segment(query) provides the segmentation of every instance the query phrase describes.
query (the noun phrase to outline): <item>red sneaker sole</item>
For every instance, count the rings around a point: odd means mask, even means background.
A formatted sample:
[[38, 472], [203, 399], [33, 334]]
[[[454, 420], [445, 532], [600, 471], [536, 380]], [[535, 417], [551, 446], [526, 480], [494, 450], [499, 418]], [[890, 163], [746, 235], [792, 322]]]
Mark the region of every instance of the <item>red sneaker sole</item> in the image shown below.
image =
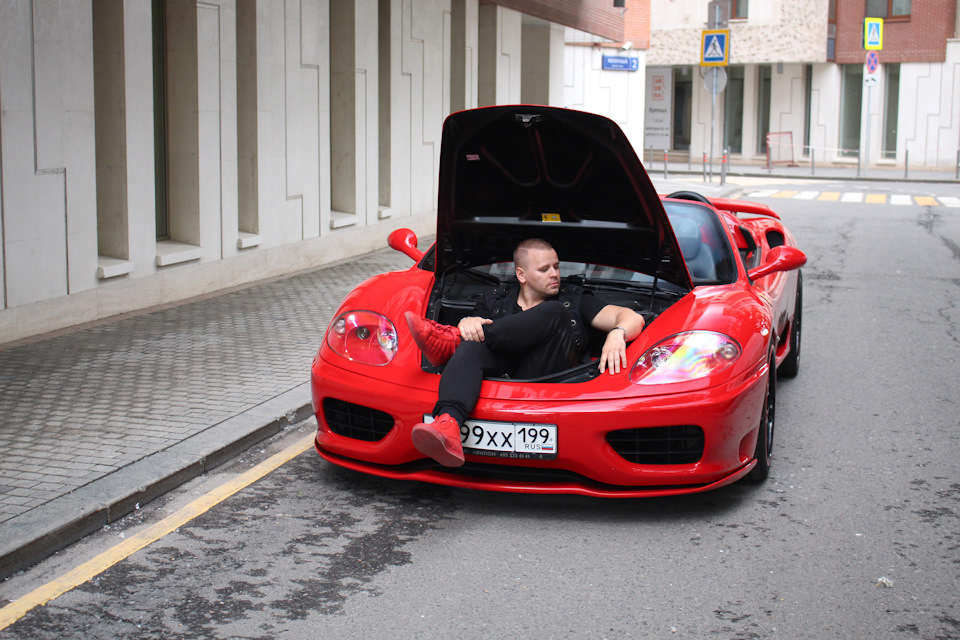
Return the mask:
[[444, 438], [428, 428], [414, 428], [411, 433], [411, 438], [416, 449], [444, 466], [451, 467], [458, 467], [464, 464], [465, 460], [462, 451], [453, 450], [446, 445]]

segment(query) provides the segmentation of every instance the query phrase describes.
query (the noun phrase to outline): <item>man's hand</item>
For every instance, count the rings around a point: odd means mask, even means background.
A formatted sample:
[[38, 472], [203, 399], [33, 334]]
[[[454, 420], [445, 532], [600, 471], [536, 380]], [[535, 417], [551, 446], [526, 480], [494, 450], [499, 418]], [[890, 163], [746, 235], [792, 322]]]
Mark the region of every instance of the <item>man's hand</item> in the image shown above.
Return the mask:
[[616, 327], [608, 333], [604, 343], [599, 361], [599, 370], [602, 374], [606, 369], [612, 375], [620, 372], [621, 367], [626, 368], [627, 364], [626, 351], [626, 335], [624, 331]]
[[494, 320], [478, 317], [464, 317], [458, 324], [458, 329], [463, 340], [465, 341], [484, 342], [484, 333], [483, 326], [492, 324]]

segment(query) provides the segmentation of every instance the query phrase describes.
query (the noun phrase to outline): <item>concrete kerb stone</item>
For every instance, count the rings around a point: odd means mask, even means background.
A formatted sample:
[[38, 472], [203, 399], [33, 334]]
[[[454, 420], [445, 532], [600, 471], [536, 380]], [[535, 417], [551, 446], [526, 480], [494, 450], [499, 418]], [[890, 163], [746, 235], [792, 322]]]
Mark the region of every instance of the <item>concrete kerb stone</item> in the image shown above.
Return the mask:
[[230, 418], [182, 442], [140, 460], [10, 520], [5, 524], [12, 533], [0, 542], [0, 581], [37, 563], [54, 553], [128, 514], [139, 505], [143, 505], [235, 457], [255, 444], [313, 415], [308, 382], [268, 401]]

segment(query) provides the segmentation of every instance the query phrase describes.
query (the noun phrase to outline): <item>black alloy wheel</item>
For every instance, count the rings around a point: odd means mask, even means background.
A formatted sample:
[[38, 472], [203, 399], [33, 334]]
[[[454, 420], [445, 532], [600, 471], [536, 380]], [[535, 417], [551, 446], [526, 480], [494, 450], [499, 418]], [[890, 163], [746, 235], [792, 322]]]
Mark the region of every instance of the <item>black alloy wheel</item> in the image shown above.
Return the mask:
[[772, 455], [775, 427], [776, 403], [776, 389], [777, 371], [774, 351], [772, 349], [768, 355], [769, 371], [764, 405], [758, 429], [758, 437], [755, 451], [756, 465], [749, 475], [750, 480], [757, 482], [763, 481], [768, 477], [770, 468], [772, 464]]
[[802, 272], [798, 272], [798, 276], [794, 317], [791, 326], [790, 335], [789, 352], [781, 364], [778, 373], [781, 377], [790, 378], [796, 377], [799, 371], [800, 362], [801, 346], [802, 314], [802, 289], [803, 285]]

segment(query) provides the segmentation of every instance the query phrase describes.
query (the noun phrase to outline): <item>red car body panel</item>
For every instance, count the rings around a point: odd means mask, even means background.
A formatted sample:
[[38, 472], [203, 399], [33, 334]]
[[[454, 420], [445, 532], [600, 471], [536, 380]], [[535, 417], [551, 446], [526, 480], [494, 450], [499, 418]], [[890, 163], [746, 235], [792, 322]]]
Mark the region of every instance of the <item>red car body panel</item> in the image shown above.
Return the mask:
[[[412, 444], [409, 431], [435, 406], [440, 375], [425, 364], [402, 319], [407, 311], [428, 316], [438, 282], [434, 271], [426, 265], [434, 250], [420, 253], [410, 231], [391, 237], [391, 244], [419, 262], [407, 270], [379, 275], [361, 284], [344, 299], [333, 318], [350, 311], [368, 312], [386, 320], [396, 344], [391, 359], [380, 367], [349, 357], [324, 341], [312, 365], [312, 397], [318, 424], [316, 447], [323, 459], [346, 468], [387, 478], [422, 481], [472, 489], [538, 493], [569, 493], [600, 497], [662, 496], [706, 491], [737, 481], [754, 470], [762, 422], [766, 419], [771, 372], [789, 356], [799, 283], [797, 267], [805, 260], [784, 224], [766, 206], [733, 200], [680, 204], [708, 209], [715, 218], [715, 234], [703, 233], [702, 243], [740, 253], [726, 280], [702, 284], [685, 267], [673, 297], [627, 348], [627, 369], [615, 375], [602, 374], [572, 382], [518, 381], [501, 378], [484, 380], [471, 420], [548, 424], [557, 426], [557, 451], [553, 459], [523, 459], [467, 453], [464, 467], [448, 469], [424, 457]], [[713, 332], [731, 338], [739, 347], [739, 357], [727, 368], [691, 379], [663, 384], [630, 381], [630, 367], [662, 342], [682, 332]], [[697, 459], [680, 463], [632, 462], [608, 441], [609, 433], [690, 426], [702, 430], [702, 453]], [[346, 434], [330, 421], [328, 402], [377, 415], [383, 432], [369, 440]], [[444, 228], [454, 244], [466, 245], [476, 259], [485, 249], [461, 229], [473, 229], [474, 220], [455, 219]], [[671, 274], [675, 272], [679, 238], [663, 221], [655, 221]], [[780, 246], [789, 247], [791, 265], [761, 276]], [[527, 224], [503, 217], [494, 220], [498, 239], [508, 236], [511, 224]], [[664, 205], [646, 202], [644, 215], [655, 217]], [[454, 207], [457, 198], [447, 194], [447, 208]], [[636, 167], [630, 167], [632, 182], [640, 175]], [[648, 269], [652, 262], [637, 262]]]

